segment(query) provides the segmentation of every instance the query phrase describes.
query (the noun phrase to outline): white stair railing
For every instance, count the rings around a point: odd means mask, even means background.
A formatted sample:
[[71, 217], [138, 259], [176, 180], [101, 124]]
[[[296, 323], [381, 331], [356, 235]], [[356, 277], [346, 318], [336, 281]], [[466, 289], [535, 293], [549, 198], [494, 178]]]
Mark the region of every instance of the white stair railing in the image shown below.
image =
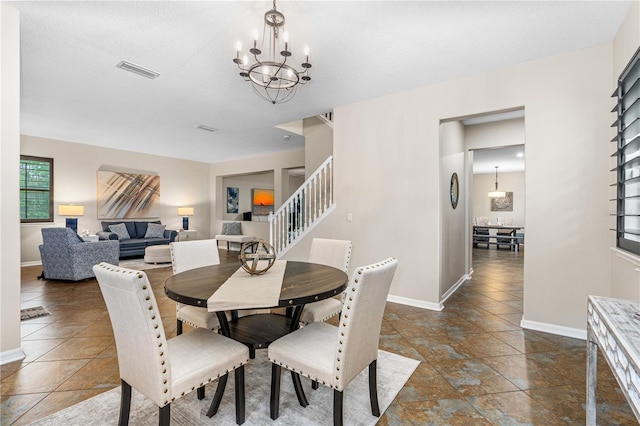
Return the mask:
[[336, 207], [333, 198], [333, 159], [331, 155], [300, 187], [296, 192], [289, 197], [276, 212], [269, 215], [270, 229], [270, 243], [274, 248], [279, 258], [296, 244], [304, 235], [312, 229], [327, 215]]

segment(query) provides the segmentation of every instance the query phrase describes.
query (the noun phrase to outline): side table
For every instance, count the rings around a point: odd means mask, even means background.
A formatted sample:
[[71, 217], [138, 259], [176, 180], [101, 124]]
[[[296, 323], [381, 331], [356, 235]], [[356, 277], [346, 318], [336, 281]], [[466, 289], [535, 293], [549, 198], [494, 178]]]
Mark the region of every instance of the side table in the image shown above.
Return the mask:
[[599, 347], [636, 417], [640, 422], [640, 320], [636, 320], [634, 316], [640, 309], [640, 303], [626, 300], [594, 296], [589, 296], [587, 308], [587, 380], [586, 425], [596, 425], [597, 356]]
[[177, 241], [183, 241], [196, 240], [197, 238], [197, 230], [181, 230], [179, 231], [178, 232]]

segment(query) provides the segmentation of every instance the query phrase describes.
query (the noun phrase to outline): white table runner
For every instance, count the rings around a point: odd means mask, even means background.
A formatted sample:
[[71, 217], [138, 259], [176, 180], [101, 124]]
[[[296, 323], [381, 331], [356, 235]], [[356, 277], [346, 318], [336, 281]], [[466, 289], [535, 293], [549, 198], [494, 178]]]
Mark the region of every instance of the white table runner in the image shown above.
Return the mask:
[[251, 275], [241, 267], [232, 275], [226, 281], [208, 300], [207, 307], [209, 312], [243, 309], [264, 308], [277, 306], [280, 298], [281, 288], [286, 267], [286, 260], [276, 260], [273, 265], [268, 271], [261, 275]]

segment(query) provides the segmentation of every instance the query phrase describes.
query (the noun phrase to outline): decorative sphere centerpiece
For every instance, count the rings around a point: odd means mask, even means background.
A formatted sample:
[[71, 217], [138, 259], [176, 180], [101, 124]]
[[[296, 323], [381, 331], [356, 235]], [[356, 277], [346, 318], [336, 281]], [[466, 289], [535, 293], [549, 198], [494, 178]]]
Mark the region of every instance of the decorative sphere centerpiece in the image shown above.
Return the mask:
[[238, 257], [243, 269], [251, 275], [260, 275], [265, 273], [274, 264], [276, 257], [275, 251], [273, 247], [261, 239], [260, 239], [242, 244], [241, 253]]

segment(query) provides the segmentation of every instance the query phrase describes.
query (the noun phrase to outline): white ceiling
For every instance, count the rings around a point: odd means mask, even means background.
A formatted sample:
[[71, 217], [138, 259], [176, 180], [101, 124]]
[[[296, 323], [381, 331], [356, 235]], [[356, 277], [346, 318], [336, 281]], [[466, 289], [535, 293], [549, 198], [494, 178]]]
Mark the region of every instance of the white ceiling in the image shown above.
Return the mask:
[[[303, 137], [293, 135], [286, 141], [287, 132], [274, 126], [328, 111], [332, 108], [383, 95], [612, 41], [629, 5], [629, 1], [468, 1], [281, 1], [277, 8], [286, 15], [294, 63], [301, 63], [298, 53], [306, 43], [311, 48], [312, 79], [288, 104], [272, 105], [258, 98], [238, 75], [233, 61], [236, 40], [248, 44], [252, 28], [262, 28], [262, 16], [271, 6], [271, 1], [153, 2], [5, 2], [22, 11], [21, 54], [22, 73], [21, 132], [25, 134], [207, 162], [214, 162], [304, 147]], [[114, 67], [123, 59], [161, 73], [160, 77], [150, 80]], [[198, 123], [219, 129], [215, 134], [194, 128]]]
[[525, 149], [524, 145], [516, 145], [507, 147], [473, 150], [473, 174], [481, 174], [490, 173], [495, 174], [496, 170], [495, 167], [498, 166], [498, 174], [512, 172], [525, 172], [525, 156], [524, 158]]

